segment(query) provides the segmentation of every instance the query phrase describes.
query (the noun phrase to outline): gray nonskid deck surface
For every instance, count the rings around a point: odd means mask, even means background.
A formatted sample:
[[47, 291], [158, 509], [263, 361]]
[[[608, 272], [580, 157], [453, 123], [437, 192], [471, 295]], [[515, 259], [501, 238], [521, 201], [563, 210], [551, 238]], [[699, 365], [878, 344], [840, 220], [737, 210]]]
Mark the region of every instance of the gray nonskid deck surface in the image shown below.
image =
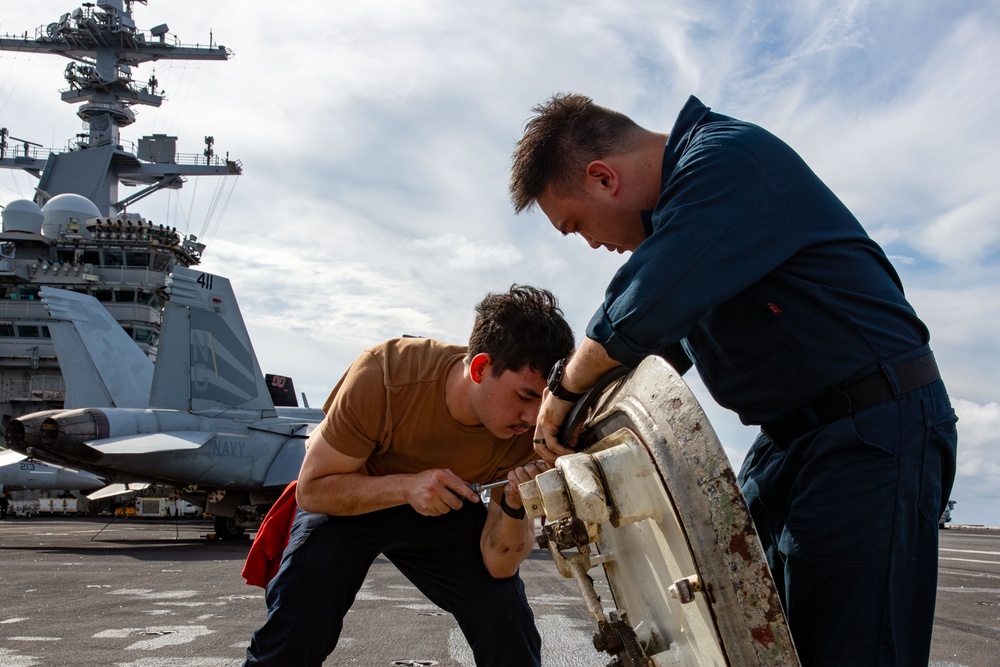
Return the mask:
[[[213, 531], [210, 522], [122, 521], [111, 522], [86, 519], [17, 519], [0, 522], [0, 667], [84, 666], [157, 667], [227, 667], [240, 664], [251, 633], [266, 617], [262, 589], [246, 585], [239, 574], [251, 542], [214, 542], [203, 537]], [[409, 661], [445, 666], [473, 665], [471, 653], [452, 616], [431, 605], [387, 560], [379, 558], [347, 619], [340, 644], [327, 665], [389, 665]], [[544, 656], [546, 666], [605, 664], [591, 646], [589, 620], [572, 581], [559, 577], [547, 553], [536, 550], [521, 569], [545, 645]]]
[[[0, 667], [227, 667], [240, 665], [251, 633], [265, 618], [263, 590], [245, 585], [240, 574], [250, 541], [224, 542], [207, 540], [211, 523], [128, 520], [59, 519], [36, 518], [0, 521]], [[429, 603], [385, 559], [378, 559], [346, 622], [340, 645], [325, 665], [436, 665], [440, 667], [473, 666], [472, 655], [453, 618]], [[1000, 532], [943, 530], [941, 573], [932, 665], [939, 667], [983, 667], [995, 664], [995, 650], [1000, 637]], [[592, 623], [572, 581], [559, 576], [547, 552], [535, 550], [522, 567], [522, 573], [543, 639], [543, 663], [551, 667], [604, 666], [610, 659], [591, 648]], [[595, 570], [597, 589], [607, 607], [610, 603], [607, 585]]]

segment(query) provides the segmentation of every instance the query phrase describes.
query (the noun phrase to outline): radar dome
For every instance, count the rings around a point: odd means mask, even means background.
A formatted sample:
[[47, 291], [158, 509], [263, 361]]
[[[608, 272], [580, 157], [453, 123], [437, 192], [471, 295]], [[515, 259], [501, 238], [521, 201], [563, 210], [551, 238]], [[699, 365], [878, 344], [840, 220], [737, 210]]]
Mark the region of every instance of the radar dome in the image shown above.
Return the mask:
[[13, 200], [2, 210], [2, 232], [18, 232], [34, 234], [39, 234], [43, 223], [43, 213], [39, 206], [30, 200]]
[[79, 232], [85, 235], [89, 235], [86, 229], [87, 220], [98, 217], [102, 214], [94, 203], [82, 196], [70, 193], [64, 193], [51, 198], [41, 209], [44, 219], [41, 230], [43, 235], [50, 238], [56, 238], [61, 228], [70, 224], [79, 225]]

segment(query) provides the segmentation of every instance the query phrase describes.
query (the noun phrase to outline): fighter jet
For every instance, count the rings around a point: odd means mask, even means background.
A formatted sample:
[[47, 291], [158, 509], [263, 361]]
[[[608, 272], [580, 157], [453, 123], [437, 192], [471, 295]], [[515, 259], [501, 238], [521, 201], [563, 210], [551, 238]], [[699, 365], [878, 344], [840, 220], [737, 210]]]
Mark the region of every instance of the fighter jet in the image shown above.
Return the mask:
[[42, 295], [57, 326], [49, 327], [66, 377], [68, 398], [71, 384], [102, 401], [96, 406], [33, 413], [11, 421], [5, 434], [8, 449], [60, 465], [88, 471], [113, 483], [144, 482], [175, 487], [183, 498], [216, 516], [215, 533], [223, 539], [235, 538], [273, 502], [288, 483], [297, 477], [307, 436], [323, 416], [319, 410], [275, 406], [256, 357], [228, 278], [180, 267], [175, 267], [167, 283], [161, 335], [148, 393], [142, 380], [145, 364], [123, 352], [137, 347], [120, 341], [125, 332], [92, 297], [46, 287]]
[[[148, 406], [154, 365], [97, 300], [87, 296], [61, 290], [53, 290], [60, 294], [46, 305], [54, 314], [49, 327], [57, 353], [65, 368], [72, 370], [66, 383], [65, 408], [88, 407], [133, 407]], [[0, 455], [0, 486], [8, 489], [92, 491], [108, 486], [108, 478], [91, 472], [56, 465], [10, 450], [1, 450]], [[78, 335], [74, 327], [74, 319], [79, 324], [89, 326], [95, 333], [86, 339]], [[146, 484], [130, 484], [128, 491], [138, 490]]]
[[23, 455], [9, 451], [0, 451], [0, 490], [48, 490], [81, 491], [97, 489], [107, 485], [105, 480], [89, 472], [72, 470], [48, 464], [44, 462], [25, 458]]

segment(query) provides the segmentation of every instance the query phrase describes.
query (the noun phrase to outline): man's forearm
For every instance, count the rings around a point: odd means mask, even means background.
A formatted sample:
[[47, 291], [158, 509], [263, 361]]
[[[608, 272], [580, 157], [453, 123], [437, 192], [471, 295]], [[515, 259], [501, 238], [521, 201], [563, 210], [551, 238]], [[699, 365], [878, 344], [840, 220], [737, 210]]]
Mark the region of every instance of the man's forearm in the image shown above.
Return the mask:
[[321, 474], [305, 463], [300, 471], [297, 498], [300, 506], [307, 511], [337, 515], [357, 515], [406, 504], [422, 515], [437, 516], [462, 507], [465, 501], [478, 502], [480, 497], [470, 489], [468, 484], [447, 469], [433, 469], [411, 474], [396, 474], [380, 476], [368, 476], [354, 471]]
[[573, 354], [567, 364], [562, 381], [562, 385], [566, 390], [576, 393], [582, 393], [594, 386], [607, 372], [621, 364], [610, 357], [601, 344], [589, 338], [584, 338], [581, 344]]
[[492, 576], [496, 578], [512, 577], [517, 572], [520, 565], [533, 548], [534, 532], [534, 519], [516, 519], [504, 514], [502, 510], [491, 507], [481, 546], [484, 563]]
[[401, 505], [407, 503], [405, 492], [410, 475], [390, 475], [374, 477], [354, 472], [333, 474], [313, 479], [300, 479], [297, 489], [296, 497], [299, 507], [309, 512], [343, 516], [363, 514]]

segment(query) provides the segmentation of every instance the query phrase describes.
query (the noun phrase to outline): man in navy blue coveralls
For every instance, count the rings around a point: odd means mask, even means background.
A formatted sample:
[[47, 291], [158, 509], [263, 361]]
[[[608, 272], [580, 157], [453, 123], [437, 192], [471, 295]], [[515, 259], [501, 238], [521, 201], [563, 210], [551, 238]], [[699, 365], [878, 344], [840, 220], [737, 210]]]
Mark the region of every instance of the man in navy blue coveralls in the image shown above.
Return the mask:
[[[514, 152], [510, 189], [518, 213], [537, 204], [560, 233], [581, 235], [592, 247], [632, 253], [612, 280], [579, 348], [567, 362], [560, 384], [566, 393], [582, 393], [616, 365], [636, 366], [647, 355], [662, 355], [683, 373], [693, 362], [714, 399], [760, 430], [738, 477], [767, 555], [803, 665], [927, 665], [929, 655], [937, 577], [937, 520], [950, 492], [955, 470], [956, 419], [930, 350], [928, 331], [905, 299], [900, 280], [884, 254], [851, 213], [787, 145], [759, 127], [713, 112], [691, 96], [668, 134], [654, 133], [581, 95], [557, 95], [535, 109]], [[549, 462], [571, 450], [557, 441], [558, 428], [572, 404], [546, 392], [536, 428], [536, 451]]]

